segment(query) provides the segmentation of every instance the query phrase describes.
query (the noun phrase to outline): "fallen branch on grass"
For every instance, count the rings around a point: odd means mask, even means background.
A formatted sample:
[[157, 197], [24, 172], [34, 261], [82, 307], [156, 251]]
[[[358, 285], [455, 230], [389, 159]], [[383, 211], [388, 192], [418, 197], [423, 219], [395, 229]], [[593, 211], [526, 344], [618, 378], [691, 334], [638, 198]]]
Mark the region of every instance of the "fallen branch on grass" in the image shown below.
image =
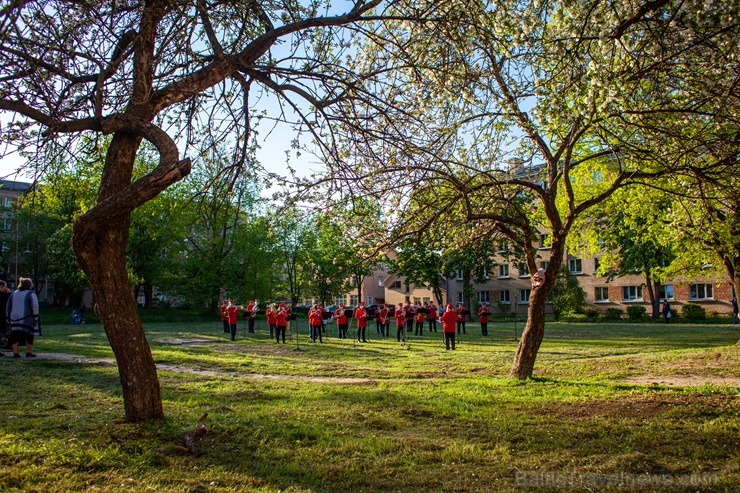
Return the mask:
[[176, 447], [179, 452], [192, 454], [197, 457], [201, 454], [195, 443], [197, 438], [202, 437], [210, 431], [205, 424], [205, 420], [209, 414], [205, 413], [199, 420], [196, 428], [183, 436], [185, 446], [180, 446]]

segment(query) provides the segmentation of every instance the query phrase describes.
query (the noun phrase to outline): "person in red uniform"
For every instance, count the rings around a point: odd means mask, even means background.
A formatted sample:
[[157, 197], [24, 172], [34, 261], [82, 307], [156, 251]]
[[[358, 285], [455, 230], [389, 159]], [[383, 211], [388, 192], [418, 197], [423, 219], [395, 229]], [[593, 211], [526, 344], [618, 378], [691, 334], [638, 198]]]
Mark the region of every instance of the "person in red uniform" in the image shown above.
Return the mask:
[[275, 336], [277, 307], [274, 302], [267, 307], [265, 313], [270, 332], [270, 336], [271, 340]]
[[463, 303], [458, 303], [458, 307], [455, 311], [457, 315], [457, 333], [460, 334], [462, 329], [462, 334], [466, 334], [466, 323], [467, 319], [466, 315], [466, 311]]
[[432, 331], [437, 332], [437, 319], [439, 315], [438, 308], [433, 301], [426, 306], [429, 311], [427, 315], [429, 329], [430, 334]]
[[250, 300], [248, 304], [246, 309], [246, 313], [248, 320], [248, 333], [255, 333], [255, 324], [257, 308], [256, 300]]
[[379, 310], [377, 315], [380, 327], [381, 332], [381, 336], [385, 337], [389, 337], [389, 309], [387, 304], [384, 304]]
[[491, 313], [490, 309], [488, 307], [486, 302], [482, 302], [482, 306], [478, 310], [478, 315], [481, 326], [481, 330], [482, 336], [488, 336], [488, 332], [487, 328], [488, 322], [488, 318]]
[[308, 318], [310, 329], [310, 337], [311, 341], [315, 343], [317, 337], [321, 343], [323, 343], [322, 334], [322, 311], [317, 303], [308, 311]]
[[230, 333], [230, 329], [228, 317], [227, 308], [229, 301], [228, 299], [224, 299], [220, 307], [220, 310], [224, 333]]
[[355, 311], [354, 315], [357, 321], [357, 342], [368, 342], [366, 339], [366, 334], [367, 322], [368, 314], [364, 302], [360, 302], [359, 307]]
[[450, 343], [453, 351], [455, 349], [455, 325], [458, 315], [453, 309], [452, 304], [448, 304], [446, 309], [439, 319], [442, 323], [446, 350], [450, 350]]
[[412, 305], [407, 301], [404, 306], [404, 310], [406, 321], [406, 333], [410, 335], [412, 333], [414, 326], [414, 321], [416, 313]]
[[338, 333], [339, 339], [346, 339], [348, 331], [348, 319], [347, 314], [345, 308], [343, 304], [339, 304], [338, 308], [333, 315], [335, 319], [338, 329]]
[[237, 330], [237, 323], [239, 312], [239, 307], [231, 299], [228, 304], [226, 309], [228, 317], [228, 321], [230, 330], [230, 340], [235, 342], [235, 338]]
[[415, 323], [416, 321], [415, 329], [415, 333], [414, 331], [415, 336], [423, 336], [423, 329], [426, 316], [420, 302], [417, 302], [415, 309]]
[[406, 321], [403, 304], [399, 302], [394, 314], [394, 316], [397, 328], [397, 338], [398, 342], [402, 342], [402, 338], [405, 342], [405, 325]]
[[287, 324], [289, 313], [284, 303], [280, 303], [277, 310], [276, 315], [276, 340], [278, 344], [282, 333], [282, 341], [285, 345], [286, 341], [285, 339], [286, 337]]

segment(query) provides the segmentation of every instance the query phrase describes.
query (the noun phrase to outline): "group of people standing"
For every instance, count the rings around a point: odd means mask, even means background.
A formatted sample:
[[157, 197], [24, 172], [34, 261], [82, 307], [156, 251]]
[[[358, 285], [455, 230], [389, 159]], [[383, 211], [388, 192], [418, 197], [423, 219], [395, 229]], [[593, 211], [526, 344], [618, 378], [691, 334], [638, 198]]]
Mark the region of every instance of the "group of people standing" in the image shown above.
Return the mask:
[[[11, 292], [4, 281], [0, 281], [0, 306], [6, 306], [5, 317], [0, 317], [0, 330], [7, 335], [9, 345], [12, 350], [13, 358], [21, 358], [20, 346], [25, 345], [26, 349], [25, 357], [30, 358], [36, 357], [33, 348], [35, 337], [41, 336], [41, 329], [38, 297], [33, 289], [33, 281], [28, 278], [20, 278], [18, 284], [18, 290]], [[0, 352], [0, 357], [6, 356]]]

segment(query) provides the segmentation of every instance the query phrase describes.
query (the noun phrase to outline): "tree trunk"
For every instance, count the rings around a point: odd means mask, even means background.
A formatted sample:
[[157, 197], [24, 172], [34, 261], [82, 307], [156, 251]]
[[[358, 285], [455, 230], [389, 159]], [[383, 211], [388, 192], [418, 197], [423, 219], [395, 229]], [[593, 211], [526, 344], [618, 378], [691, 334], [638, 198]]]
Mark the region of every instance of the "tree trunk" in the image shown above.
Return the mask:
[[543, 288], [533, 289], [529, 300], [528, 313], [528, 318], [518, 346], [510, 376], [522, 380], [532, 377], [535, 361], [542, 341], [544, 336], [545, 318], [545, 311], [547, 299], [549, 293]]
[[[126, 421], [137, 422], [164, 417], [159, 383], [155, 364], [136, 307], [126, 268], [126, 247], [129, 233], [130, 211], [123, 207], [114, 211], [112, 217], [104, 217], [95, 207], [76, 220], [72, 237], [73, 250], [90, 284], [95, 301], [95, 313], [99, 316], [117, 361], [123, 396]], [[130, 186], [133, 163], [141, 139], [130, 134], [114, 135], [106, 159], [106, 167], [101, 183], [98, 205], [110, 203], [112, 196]]]

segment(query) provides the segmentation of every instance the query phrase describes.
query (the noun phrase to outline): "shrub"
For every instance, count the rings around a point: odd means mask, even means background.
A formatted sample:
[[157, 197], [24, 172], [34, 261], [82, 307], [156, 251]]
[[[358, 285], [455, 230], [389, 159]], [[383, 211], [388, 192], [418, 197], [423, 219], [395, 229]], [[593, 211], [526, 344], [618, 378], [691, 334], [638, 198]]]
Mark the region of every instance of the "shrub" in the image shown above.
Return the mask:
[[681, 316], [687, 320], [692, 321], [700, 321], [706, 319], [706, 312], [704, 308], [699, 305], [690, 303], [682, 306]]
[[604, 313], [604, 319], [609, 320], [617, 320], [621, 319], [623, 313], [621, 309], [615, 308], [608, 308]]
[[644, 306], [629, 306], [627, 309], [627, 315], [630, 320], [639, 320], [643, 318], [646, 314], [647, 310]]
[[598, 319], [600, 313], [598, 309], [594, 307], [587, 307], [584, 309], [584, 313], [586, 316], [587, 320], [592, 321]]

